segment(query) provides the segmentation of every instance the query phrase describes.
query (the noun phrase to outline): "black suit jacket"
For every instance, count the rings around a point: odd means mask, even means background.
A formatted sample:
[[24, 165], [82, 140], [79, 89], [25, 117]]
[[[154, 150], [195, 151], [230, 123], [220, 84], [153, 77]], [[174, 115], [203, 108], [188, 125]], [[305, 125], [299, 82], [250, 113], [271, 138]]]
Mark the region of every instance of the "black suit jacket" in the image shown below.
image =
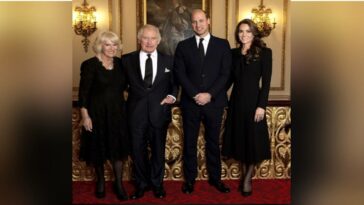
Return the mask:
[[211, 35], [205, 57], [203, 61], [200, 60], [195, 36], [192, 37], [180, 42], [176, 49], [174, 63], [176, 76], [183, 89], [182, 88], [181, 102], [181, 106], [188, 107], [193, 106], [197, 106], [193, 98], [197, 94], [201, 92], [207, 92], [211, 94], [212, 98], [211, 102], [204, 106], [209, 107], [222, 107], [227, 106], [226, 86], [231, 70], [231, 53], [229, 44], [227, 40], [218, 38]]
[[178, 88], [174, 81], [173, 72], [173, 58], [158, 52], [157, 69], [157, 73], [155, 79], [151, 88], [149, 89], [146, 87], [142, 78], [140, 67], [139, 50], [122, 56], [122, 65], [126, 73], [128, 85], [128, 92], [127, 107], [128, 121], [130, 126], [134, 126], [146, 119], [148, 119], [153, 126], [160, 127], [171, 121], [171, 105], [160, 105], [160, 102], [168, 95], [177, 96]]

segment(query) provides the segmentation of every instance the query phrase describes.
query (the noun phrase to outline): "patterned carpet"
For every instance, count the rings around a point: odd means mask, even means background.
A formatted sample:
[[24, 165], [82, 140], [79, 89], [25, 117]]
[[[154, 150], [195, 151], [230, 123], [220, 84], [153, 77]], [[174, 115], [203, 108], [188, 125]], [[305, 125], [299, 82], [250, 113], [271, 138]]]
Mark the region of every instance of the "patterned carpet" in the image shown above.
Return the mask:
[[[244, 197], [237, 191], [239, 182], [238, 180], [229, 180], [224, 182], [230, 187], [231, 192], [226, 194], [219, 193], [216, 189], [208, 184], [207, 181], [197, 181], [195, 185], [195, 191], [188, 196], [181, 191], [182, 181], [165, 181], [164, 184], [166, 191], [166, 198], [162, 199], [156, 199], [151, 191], [145, 193], [144, 197], [137, 200], [119, 201], [112, 191], [112, 182], [106, 182], [106, 197], [103, 199], [98, 199], [94, 196], [95, 182], [73, 182], [73, 204], [289, 204], [291, 200], [290, 194], [291, 182], [289, 179], [275, 180], [257, 180], [253, 180], [253, 194], [248, 197]], [[129, 182], [124, 182], [124, 186], [130, 196], [134, 190], [133, 184]]]

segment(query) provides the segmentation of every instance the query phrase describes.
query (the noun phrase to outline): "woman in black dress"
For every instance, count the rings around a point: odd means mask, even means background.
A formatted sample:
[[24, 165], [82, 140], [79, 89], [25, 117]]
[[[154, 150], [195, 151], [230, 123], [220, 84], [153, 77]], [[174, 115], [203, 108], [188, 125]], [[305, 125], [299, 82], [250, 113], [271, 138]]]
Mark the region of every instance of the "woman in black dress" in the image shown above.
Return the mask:
[[[267, 105], [272, 71], [272, 52], [261, 39], [260, 34], [256, 25], [251, 19], [244, 19], [238, 23], [235, 32], [235, 37], [239, 47], [232, 50], [233, 59], [231, 80], [229, 86], [233, 83], [233, 87], [228, 110], [226, 125], [222, 150], [223, 155], [237, 160], [241, 162], [242, 177], [239, 189], [244, 197], [252, 194], [252, 174], [255, 165], [263, 160], [270, 158], [270, 147], [268, 129], [265, 114], [265, 110]], [[258, 85], [261, 79], [261, 87]]]
[[96, 54], [96, 56], [83, 62], [81, 66], [81, 77], [79, 89], [79, 100], [82, 118], [81, 123], [83, 127], [81, 136], [80, 159], [94, 166], [97, 177], [95, 196], [101, 198], [105, 197], [105, 189], [104, 164], [106, 160], [111, 160], [115, 177], [114, 186], [114, 190], [119, 200], [126, 200], [128, 197], [122, 185], [122, 160], [128, 157], [130, 144], [127, 135], [125, 109], [125, 101], [123, 96], [123, 92], [126, 88], [126, 83], [125, 76], [120, 63], [121, 59], [116, 56], [118, 51], [121, 50], [121, 43], [119, 38], [115, 33], [109, 32], [101, 32], [98, 36], [94, 43], [93, 49]]

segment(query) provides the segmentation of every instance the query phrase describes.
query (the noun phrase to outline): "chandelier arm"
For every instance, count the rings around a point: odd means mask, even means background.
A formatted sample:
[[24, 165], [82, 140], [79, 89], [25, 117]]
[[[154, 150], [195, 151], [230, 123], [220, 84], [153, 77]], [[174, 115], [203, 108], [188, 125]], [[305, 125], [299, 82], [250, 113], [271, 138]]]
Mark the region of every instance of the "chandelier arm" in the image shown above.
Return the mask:
[[264, 6], [264, 0], [260, 0], [260, 4], [259, 4], [258, 8], [253, 8], [251, 12], [252, 12], [252, 19], [257, 25], [258, 29], [261, 33], [262, 37], [266, 37], [269, 36], [272, 30], [275, 29], [277, 23], [275, 22], [275, 18], [272, 24], [270, 17], [271, 13], [272, 15], [272, 11], [270, 8], [266, 8], [266, 6]]
[[87, 38], [91, 35], [97, 30], [97, 26], [96, 17], [94, 13], [96, 12], [96, 8], [93, 6], [89, 7], [89, 5], [86, 0], [84, 0], [81, 7], [76, 7], [75, 10], [77, 13], [77, 15], [74, 21], [73, 28], [73, 29], [76, 34], [76, 35], [80, 35], [84, 37], [85, 38], [81, 41], [86, 53], [88, 50], [88, 46], [90, 42], [91, 41]]

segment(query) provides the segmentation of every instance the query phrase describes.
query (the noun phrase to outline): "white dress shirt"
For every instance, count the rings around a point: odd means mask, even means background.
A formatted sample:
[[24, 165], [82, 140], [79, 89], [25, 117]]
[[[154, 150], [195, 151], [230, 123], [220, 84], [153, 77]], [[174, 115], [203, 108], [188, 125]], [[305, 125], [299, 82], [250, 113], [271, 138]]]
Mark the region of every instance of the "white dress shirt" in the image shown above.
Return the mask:
[[[140, 66], [142, 78], [144, 81], [145, 73], [145, 67], [146, 61], [148, 57], [146, 52], [142, 51], [141, 50], [139, 54]], [[158, 54], [156, 50], [154, 52], [150, 53], [151, 55], [153, 71], [152, 83], [154, 82], [157, 72], [157, 65]]]
[[[146, 61], [148, 57], [146, 52], [142, 51], [141, 50], [139, 54], [140, 66], [142, 77], [143, 81], [144, 80], [145, 74], [145, 67]], [[153, 75], [152, 82], [154, 82], [157, 72], [157, 65], [158, 54], [156, 49], [155, 51], [151, 53], [152, 64], [153, 68]], [[176, 97], [175, 97], [172, 95], [166, 95], [171, 97], [174, 99], [174, 103], [176, 101]]]
[[[205, 37], [203, 37], [204, 40], [202, 42], [204, 48], [205, 56], [207, 51], [209, 41], [211, 36], [209, 32]], [[198, 48], [199, 46], [200, 39], [201, 37], [197, 35], [195, 35], [197, 46]]]

